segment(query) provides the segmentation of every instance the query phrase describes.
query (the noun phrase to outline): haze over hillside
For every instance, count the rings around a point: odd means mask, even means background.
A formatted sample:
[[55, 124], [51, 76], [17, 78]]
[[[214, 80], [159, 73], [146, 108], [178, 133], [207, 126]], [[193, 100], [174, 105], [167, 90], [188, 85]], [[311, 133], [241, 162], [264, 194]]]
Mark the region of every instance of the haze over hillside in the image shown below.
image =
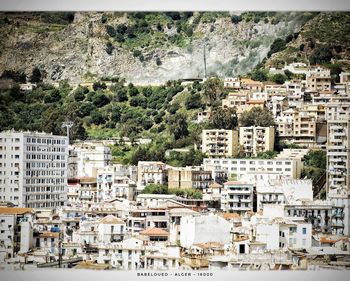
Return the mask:
[[0, 43], [0, 74], [5, 70], [13, 70], [25, 72], [28, 78], [35, 67], [39, 68], [45, 76], [44, 82], [53, 82], [65, 79], [71, 82], [92, 81], [97, 78], [109, 76], [125, 77], [129, 81], [136, 83], [155, 83], [182, 78], [204, 77], [203, 46], [206, 41], [207, 73], [220, 76], [241, 74], [252, 70], [267, 54], [273, 41], [277, 38], [284, 38], [299, 31], [304, 24], [315, 17], [318, 13], [237, 13], [219, 12], [157, 13], [83, 13], [6, 13], [0, 15], [0, 30], [3, 39]]

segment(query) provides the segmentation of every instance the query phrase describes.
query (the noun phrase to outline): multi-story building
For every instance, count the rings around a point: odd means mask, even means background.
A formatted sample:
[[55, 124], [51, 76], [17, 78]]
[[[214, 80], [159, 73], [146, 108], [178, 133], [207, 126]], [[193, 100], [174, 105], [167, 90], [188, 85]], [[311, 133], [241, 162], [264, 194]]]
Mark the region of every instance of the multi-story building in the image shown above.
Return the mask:
[[313, 91], [326, 91], [331, 90], [331, 79], [330, 70], [321, 68], [322, 67], [316, 67], [306, 73], [306, 82], [308, 90]]
[[237, 180], [239, 180], [250, 172], [265, 172], [278, 173], [284, 176], [285, 179], [300, 179], [301, 171], [303, 167], [303, 162], [299, 159], [240, 159], [228, 158], [224, 159], [216, 158], [203, 158], [204, 170], [211, 170], [213, 174], [213, 179], [219, 174], [225, 173], [229, 177], [236, 177]]
[[277, 125], [277, 130], [281, 138], [291, 143], [304, 147], [312, 147], [316, 145], [316, 117], [310, 114], [309, 110], [297, 109], [289, 109], [283, 112], [282, 116], [278, 117], [276, 121]]
[[349, 154], [350, 140], [349, 136], [350, 130], [350, 114], [347, 119], [337, 115], [337, 119], [332, 119], [328, 120], [328, 129], [327, 152], [327, 179], [328, 177], [327, 186], [328, 190], [336, 189], [339, 190], [349, 190], [350, 176], [350, 159]]
[[247, 103], [249, 99], [249, 97], [248, 92], [232, 92], [231, 94], [230, 92], [226, 98], [222, 100], [222, 106], [223, 108], [227, 107], [228, 108], [232, 108], [236, 107], [238, 112], [239, 111], [241, 112], [247, 109]]
[[23, 132], [7, 131], [0, 133], [0, 200], [11, 202], [20, 207], [41, 208], [51, 208], [65, 205], [67, 201], [67, 174], [68, 152], [68, 137], [36, 132]]
[[10, 259], [14, 257], [18, 253], [26, 253], [32, 248], [33, 230], [33, 220], [34, 210], [30, 208], [14, 208], [0, 207], [0, 230], [1, 228], [0, 237], [0, 263], [5, 262], [6, 259]]
[[293, 126], [293, 139], [295, 140], [292, 142], [303, 147], [311, 147], [315, 145], [316, 141], [316, 118], [310, 115], [308, 111], [301, 110], [297, 110], [294, 115]]
[[281, 116], [284, 111], [288, 109], [288, 101], [287, 97], [283, 96], [272, 96], [268, 104], [270, 110], [275, 118], [277, 118]]
[[95, 177], [84, 177], [79, 179], [78, 192], [78, 202], [83, 203], [96, 203], [100, 200], [98, 200], [97, 191], [97, 181]]
[[224, 88], [231, 89], [239, 90], [241, 86], [240, 78], [238, 77], [225, 77], [224, 82]]
[[101, 168], [97, 170], [97, 178], [98, 200], [101, 201], [110, 200], [116, 198], [123, 198], [133, 200], [134, 196], [134, 193], [136, 189], [136, 182], [130, 179], [131, 175], [128, 173], [128, 169], [126, 169], [126, 173], [124, 173], [119, 169], [122, 167], [113, 165], [114, 166], [108, 166]]
[[241, 215], [245, 214], [248, 211], [253, 211], [253, 185], [245, 182], [230, 182], [232, 181], [224, 183], [224, 187], [221, 192], [221, 209], [226, 212], [233, 213], [237, 213]]
[[237, 155], [239, 151], [238, 138], [238, 131], [232, 130], [216, 129], [211, 130], [203, 130], [202, 135], [202, 152], [206, 154], [211, 157], [217, 156], [218, 157], [228, 157]]
[[250, 127], [240, 127], [240, 140], [239, 142], [241, 146], [244, 153], [248, 156], [256, 156], [259, 152], [272, 151], [274, 147], [274, 143], [275, 133], [274, 127], [268, 127], [252, 126]]
[[199, 167], [168, 167], [168, 188], [189, 188], [204, 189], [208, 188], [212, 181], [212, 175], [211, 171], [206, 171]]
[[167, 182], [167, 169], [166, 165], [162, 162], [156, 161], [139, 161], [138, 163], [138, 167], [137, 172], [138, 170], [137, 185], [137, 190], [143, 190], [146, 185], [151, 184], [166, 184]]
[[70, 173], [69, 178], [92, 177], [96, 177], [96, 170], [103, 167], [111, 164], [111, 159], [112, 159], [110, 147], [106, 146], [102, 143], [94, 142], [84, 142], [80, 143], [76, 143], [70, 147], [70, 157], [69, 161]]
[[256, 241], [266, 243], [266, 249], [269, 250], [288, 249], [286, 248], [299, 249], [310, 249], [312, 246], [312, 228], [311, 224], [303, 222], [293, 222], [283, 219], [279, 221], [275, 220], [266, 222], [262, 222], [256, 225]]

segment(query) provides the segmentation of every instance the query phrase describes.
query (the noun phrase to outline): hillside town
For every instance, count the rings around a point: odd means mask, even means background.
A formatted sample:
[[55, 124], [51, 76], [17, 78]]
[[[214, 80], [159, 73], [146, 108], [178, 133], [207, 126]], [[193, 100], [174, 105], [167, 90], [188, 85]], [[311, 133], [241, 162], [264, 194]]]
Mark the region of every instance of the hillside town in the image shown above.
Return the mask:
[[[160, 161], [138, 161], [137, 165], [116, 164], [113, 160], [111, 148], [117, 141], [112, 139], [82, 141], [69, 139], [70, 124], [66, 124], [67, 135], [56, 135], [42, 132], [9, 130], [0, 132], [0, 268], [72, 268], [126, 270], [283, 270], [349, 269], [350, 265], [350, 183], [350, 72], [339, 73], [339, 82], [332, 81], [330, 70], [319, 66], [312, 66], [301, 63], [292, 63], [281, 69], [270, 68], [270, 73], [292, 73], [294, 77], [281, 84], [255, 81], [247, 78], [227, 77], [222, 81], [224, 88], [230, 92], [221, 102], [222, 110], [234, 109], [238, 117], [256, 109], [267, 109], [273, 116], [275, 126], [239, 126], [234, 129], [206, 129], [201, 132], [201, 145], [193, 144], [194, 149], [205, 155], [200, 166], [175, 167]], [[326, 152], [326, 170], [315, 180], [303, 173], [308, 155], [314, 151]], [[206, 122], [213, 114], [210, 106], [198, 112], [196, 123]], [[278, 138], [289, 146], [276, 153], [274, 149]], [[22, 84], [21, 91], [31, 90], [36, 85]], [[145, 138], [136, 141], [136, 146], [151, 141]], [[182, 153], [181, 148], [174, 151]]]

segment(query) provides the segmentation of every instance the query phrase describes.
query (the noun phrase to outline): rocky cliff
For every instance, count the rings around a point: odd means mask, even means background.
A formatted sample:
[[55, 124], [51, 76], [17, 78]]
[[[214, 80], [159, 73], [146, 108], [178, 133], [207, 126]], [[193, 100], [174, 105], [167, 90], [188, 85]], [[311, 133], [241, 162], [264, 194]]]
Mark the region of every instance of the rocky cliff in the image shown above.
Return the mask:
[[[0, 45], [0, 74], [5, 70], [14, 70], [24, 72], [29, 78], [34, 67], [38, 67], [45, 77], [43, 81], [52, 82], [66, 79], [74, 83], [93, 80], [98, 77], [115, 76], [125, 77], [129, 81], [136, 83], [157, 83], [172, 79], [204, 77], [203, 46], [206, 41], [206, 54], [208, 74], [225, 75], [235, 75], [249, 71], [266, 56], [273, 41], [279, 37], [283, 38], [298, 31], [312, 16], [299, 13], [267, 13], [261, 16], [256, 13], [237, 15], [230, 13], [197, 13], [187, 13], [185, 20], [181, 15], [167, 15], [163, 13], [152, 13], [133, 15], [122, 13], [74, 13], [65, 20], [54, 20], [46, 15], [35, 13], [0, 14], [0, 31], [2, 38]], [[118, 26], [124, 26], [128, 28], [125, 38], [114, 37], [114, 32]], [[130, 26], [137, 27], [136, 31], [129, 28]], [[112, 31], [108, 32], [110, 26]]]

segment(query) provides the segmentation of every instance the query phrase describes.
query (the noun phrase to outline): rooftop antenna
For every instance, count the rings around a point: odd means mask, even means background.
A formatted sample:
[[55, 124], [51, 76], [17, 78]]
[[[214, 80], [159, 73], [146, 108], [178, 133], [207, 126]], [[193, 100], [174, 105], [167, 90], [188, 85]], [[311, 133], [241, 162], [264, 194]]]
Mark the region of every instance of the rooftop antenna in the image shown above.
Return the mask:
[[68, 122], [63, 122], [61, 127], [64, 128], [62, 127], [66, 127], [67, 132], [68, 144], [69, 144], [70, 137], [69, 134], [69, 130], [74, 124], [74, 122], [70, 121], [66, 121]]
[[207, 40], [205, 37], [204, 42], [203, 48], [204, 50], [203, 56], [204, 60], [204, 77], [205, 79], [207, 78], [207, 74], [206, 59], [206, 44]]

